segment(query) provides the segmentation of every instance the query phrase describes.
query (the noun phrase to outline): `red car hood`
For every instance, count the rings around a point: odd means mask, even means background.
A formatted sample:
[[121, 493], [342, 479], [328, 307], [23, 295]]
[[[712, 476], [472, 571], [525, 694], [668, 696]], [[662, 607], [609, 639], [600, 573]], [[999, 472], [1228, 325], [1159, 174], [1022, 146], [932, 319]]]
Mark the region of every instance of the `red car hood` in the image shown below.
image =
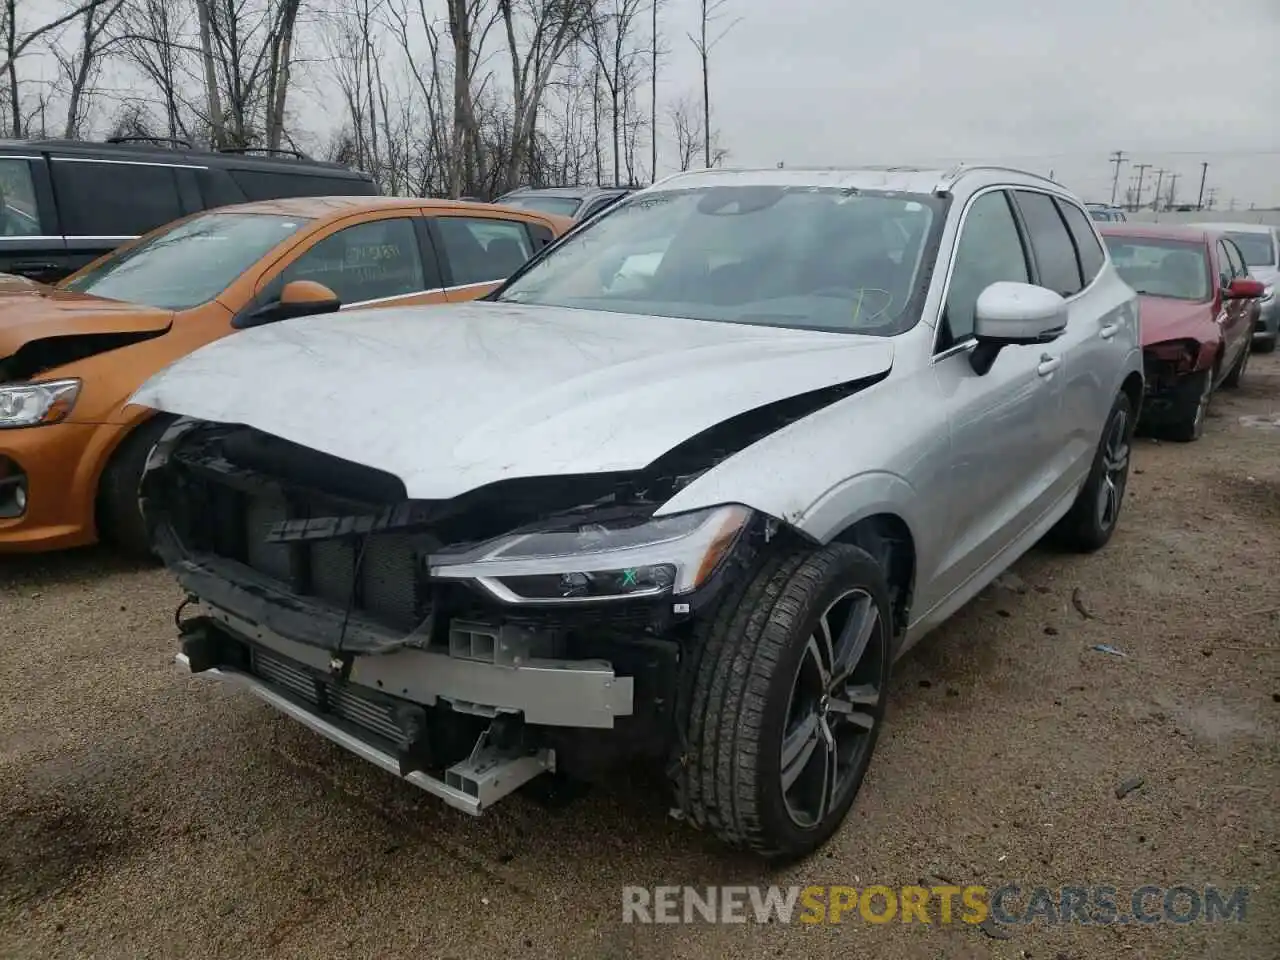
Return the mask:
[[1193, 303], [1169, 298], [1141, 295], [1139, 299], [1139, 308], [1141, 339], [1143, 346], [1175, 339], [1193, 339], [1199, 342], [1215, 340], [1220, 332], [1214, 320], [1212, 303]]

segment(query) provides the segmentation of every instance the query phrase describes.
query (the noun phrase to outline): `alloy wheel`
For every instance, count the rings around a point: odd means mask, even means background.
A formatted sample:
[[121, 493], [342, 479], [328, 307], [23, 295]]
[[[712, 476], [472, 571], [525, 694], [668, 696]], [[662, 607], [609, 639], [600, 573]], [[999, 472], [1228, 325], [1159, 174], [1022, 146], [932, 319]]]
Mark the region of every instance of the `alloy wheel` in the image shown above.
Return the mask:
[[849, 791], [856, 786], [856, 773], [872, 741], [872, 733], [882, 712], [878, 709], [885, 691], [879, 688], [883, 656], [887, 656], [886, 628], [871, 593], [858, 587], [840, 594], [822, 613], [809, 636], [792, 684], [781, 748], [781, 786], [786, 811], [795, 824], [803, 828], [816, 828], [847, 799]]
[[1119, 513], [1127, 480], [1130, 459], [1129, 418], [1125, 410], [1119, 410], [1113, 420], [1104, 445], [1102, 459], [1102, 481], [1099, 488], [1097, 508], [1097, 518], [1100, 529], [1106, 530], [1116, 523]]

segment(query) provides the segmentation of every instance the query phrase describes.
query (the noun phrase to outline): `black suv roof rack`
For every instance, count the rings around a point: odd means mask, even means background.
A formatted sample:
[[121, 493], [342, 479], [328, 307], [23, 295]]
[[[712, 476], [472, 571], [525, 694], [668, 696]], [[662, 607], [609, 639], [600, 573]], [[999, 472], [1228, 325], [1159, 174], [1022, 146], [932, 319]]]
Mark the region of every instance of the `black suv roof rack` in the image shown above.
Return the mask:
[[311, 160], [308, 156], [296, 150], [283, 148], [253, 147], [229, 147], [220, 148], [217, 153], [245, 155], [252, 154], [262, 154], [270, 156], [287, 156], [301, 160]]
[[172, 138], [153, 136], [116, 136], [107, 138], [104, 142], [111, 144], [148, 143], [159, 145], [172, 145], [189, 150], [193, 149], [192, 144], [187, 140], [179, 138]]

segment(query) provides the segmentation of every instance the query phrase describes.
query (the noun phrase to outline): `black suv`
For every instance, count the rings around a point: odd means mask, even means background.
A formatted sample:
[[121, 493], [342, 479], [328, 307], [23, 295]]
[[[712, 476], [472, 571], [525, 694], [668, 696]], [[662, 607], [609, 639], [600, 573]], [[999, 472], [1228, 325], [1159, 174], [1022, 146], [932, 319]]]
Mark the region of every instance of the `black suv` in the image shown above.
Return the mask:
[[122, 243], [184, 215], [227, 204], [298, 196], [375, 195], [378, 191], [370, 175], [332, 163], [317, 161], [286, 151], [195, 151], [180, 141], [166, 147], [162, 142], [117, 139], [101, 143], [69, 141], [0, 141], [0, 273], [18, 274], [45, 283], [54, 283]]

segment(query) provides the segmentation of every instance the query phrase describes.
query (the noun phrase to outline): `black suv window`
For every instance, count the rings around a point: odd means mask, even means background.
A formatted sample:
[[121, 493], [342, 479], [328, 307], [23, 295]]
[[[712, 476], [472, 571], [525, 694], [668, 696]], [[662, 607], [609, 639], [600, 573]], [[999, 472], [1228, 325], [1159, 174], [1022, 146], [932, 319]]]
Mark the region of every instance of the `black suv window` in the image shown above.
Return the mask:
[[971, 205], [964, 220], [957, 246], [944, 314], [945, 328], [940, 348], [945, 349], [973, 333], [977, 298], [987, 286], [998, 281], [1029, 282], [1030, 276], [1021, 239], [1005, 193], [998, 191], [981, 195]]
[[0, 236], [39, 236], [42, 232], [31, 172], [30, 161], [20, 158], [0, 158]]
[[439, 286], [434, 277], [428, 284], [413, 219], [405, 217], [371, 221], [347, 227], [321, 240], [287, 267], [276, 282], [281, 285], [293, 280], [313, 280], [330, 288], [345, 305], [416, 293]]
[[276, 199], [293, 197], [328, 196], [373, 196], [377, 192], [372, 182], [361, 178], [325, 176], [298, 172], [279, 172], [239, 169], [227, 171], [249, 201]]
[[61, 216], [64, 235], [83, 237], [129, 237], [146, 233], [183, 215], [174, 167], [141, 163], [54, 159], [51, 165], [53, 183]]
[[1018, 207], [1024, 219], [1039, 273], [1039, 284], [1065, 297], [1070, 297], [1082, 289], [1083, 283], [1074, 243], [1052, 197], [1047, 194], [1019, 190], [1015, 192]]
[[522, 222], [492, 218], [450, 217], [436, 218], [444, 254], [448, 258], [454, 286], [503, 280], [526, 262], [533, 252], [528, 231]]
[[1105, 254], [1093, 228], [1089, 217], [1078, 207], [1071, 203], [1059, 201], [1059, 206], [1076, 246], [1083, 274], [1083, 281], [1086, 286], [1094, 280], [1105, 262]]

